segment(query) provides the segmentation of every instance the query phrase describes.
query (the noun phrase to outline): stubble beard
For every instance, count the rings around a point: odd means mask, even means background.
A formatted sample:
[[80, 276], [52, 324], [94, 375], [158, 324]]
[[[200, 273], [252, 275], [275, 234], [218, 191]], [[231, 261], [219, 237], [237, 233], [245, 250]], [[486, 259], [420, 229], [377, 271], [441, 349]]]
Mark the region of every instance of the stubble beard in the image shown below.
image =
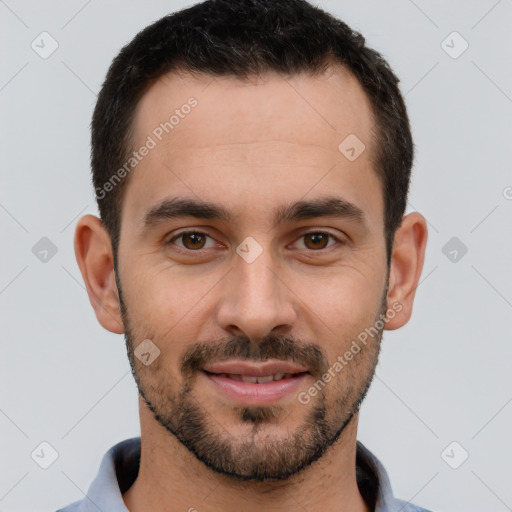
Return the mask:
[[[272, 334], [257, 344], [245, 337], [238, 337], [222, 344], [198, 344], [191, 347], [183, 358], [181, 368], [183, 384], [176, 391], [177, 383], [170, 382], [169, 374], [159, 370], [158, 358], [153, 368], [144, 366], [133, 356], [137, 337], [133, 332], [118, 282], [119, 296], [124, 325], [127, 351], [132, 371], [140, 395], [158, 423], [174, 436], [200, 461], [213, 471], [241, 481], [285, 480], [297, 474], [317, 460], [336, 442], [359, 409], [368, 391], [375, 373], [383, 331], [383, 327], [370, 343], [363, 348], [343, 371], [349, 373], [345, 380], [350, 386], [338, 387], [329, 400], [325, 391], [331, 385], [336, 387], [336, 377], [311, 400], [305, 419], [295, 430], [284, 432], [280, 424], [293, 412], [280, 404], [266, 407], [232, 407], [238, 424], [251, 427], [249, 433], [242, 436], [233, 436], [219, 423], [193, 393], [198, 370], [203, 363], [220, 360], [219, 355], [259, 361], [271, 358], [301, 362], [310, 369], [313, 360], [313, 375], [320, 378], [330, 367], [320, 347], [312, 344], [298, 344], [292, 338]], [[386, 292], [381, 303], [380, 319], [386, 310]]]

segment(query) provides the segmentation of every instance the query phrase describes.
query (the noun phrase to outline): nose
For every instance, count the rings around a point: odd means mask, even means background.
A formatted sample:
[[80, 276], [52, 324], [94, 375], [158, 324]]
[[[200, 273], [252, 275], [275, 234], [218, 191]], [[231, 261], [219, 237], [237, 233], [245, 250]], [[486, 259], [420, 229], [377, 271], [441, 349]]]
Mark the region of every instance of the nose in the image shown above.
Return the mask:
[[294, 305], [294, 295], [286, 278], [285, 271], [274, 263], [270, 249], [264, 248], [262, 253], [251, 263], [236, 255], [233, 266], [223, 282], [221, 296], [217, 310], [217, 320], [220, 327], [233, 334], [244, 334], [252, 339], [259, 339], [274, 331], [286, 332], [291, 330], [296, 320], [297, 314]]

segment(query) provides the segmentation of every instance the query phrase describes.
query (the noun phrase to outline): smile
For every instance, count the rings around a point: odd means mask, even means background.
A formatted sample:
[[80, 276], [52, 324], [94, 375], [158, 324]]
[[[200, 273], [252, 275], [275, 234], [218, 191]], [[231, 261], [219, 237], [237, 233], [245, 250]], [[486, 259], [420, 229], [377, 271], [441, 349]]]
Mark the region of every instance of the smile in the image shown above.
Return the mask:
[[270, 375], [264, 376], [255, 376], [236, 374], [226, 374], [228, 373], [215, 374], [211, 373], [211, 375], [217, 375], [220, 377], [228, 378], [237, 381], [252, 383], [265, 383], [275, 381], [279, 381], [283, 379], [288, 379], [299, 374], [285, 373], [278, 373]]
[[209, 384], [215, 391], [239, 405], [252, 406], [269, 406], [299, 392], [305, 381], [311, 375], [303, 368], [288, 362], [278, 361], [267, 361], [263, 363], [239, 362], [223, 362], [205, 367], [201, 373], [207, 378]]

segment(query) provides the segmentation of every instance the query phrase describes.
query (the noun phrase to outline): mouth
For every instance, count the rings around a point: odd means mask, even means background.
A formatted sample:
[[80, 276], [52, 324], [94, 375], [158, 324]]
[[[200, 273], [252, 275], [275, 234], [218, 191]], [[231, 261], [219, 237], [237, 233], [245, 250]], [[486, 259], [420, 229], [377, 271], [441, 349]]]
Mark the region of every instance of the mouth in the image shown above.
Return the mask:
[[307, 369], [292, 363], [274, 360], [261, 363], [242, 361], [227, 361], [206, 366], [201, 370], [215, 390], [224, 396], [241, 405], [249, 405], [256, 406], [271, 405], [283, 399], [299, 389], [302, 384], [310, 374]]
[[214, 373], [204, 370], [206, 374], [213, 375], [224, 378], [230, 379], [236, 381], [250, 383], [266, 383], [276, 381], [280, 381], [284, 379], [290, 379], [307, 373], [309, 372], [289, 373], [277, 373], [269, 375], [261, 376], [254, 376], [242, 374]]

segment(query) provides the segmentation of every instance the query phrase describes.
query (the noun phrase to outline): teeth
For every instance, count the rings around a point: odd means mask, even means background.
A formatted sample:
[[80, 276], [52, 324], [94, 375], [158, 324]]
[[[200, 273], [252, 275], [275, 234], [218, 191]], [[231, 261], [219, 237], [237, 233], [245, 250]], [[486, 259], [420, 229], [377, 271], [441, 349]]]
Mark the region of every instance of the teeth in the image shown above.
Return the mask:
[[258, 377], [248, 376], [246, 376], [242, 375], [241, 377], [240, 375], [242, 382], [254, 383], [257, 383], [258, 381]]
[[276, 373], [278, 374], [258, 377], [254, 376], [250, 376], [231, 374], [224, 374], [222, 375], [230, 378], [234, 380], [251, 383], [265, 383], [280, 380], [284, 378], [290, 378], [293, 374]]

